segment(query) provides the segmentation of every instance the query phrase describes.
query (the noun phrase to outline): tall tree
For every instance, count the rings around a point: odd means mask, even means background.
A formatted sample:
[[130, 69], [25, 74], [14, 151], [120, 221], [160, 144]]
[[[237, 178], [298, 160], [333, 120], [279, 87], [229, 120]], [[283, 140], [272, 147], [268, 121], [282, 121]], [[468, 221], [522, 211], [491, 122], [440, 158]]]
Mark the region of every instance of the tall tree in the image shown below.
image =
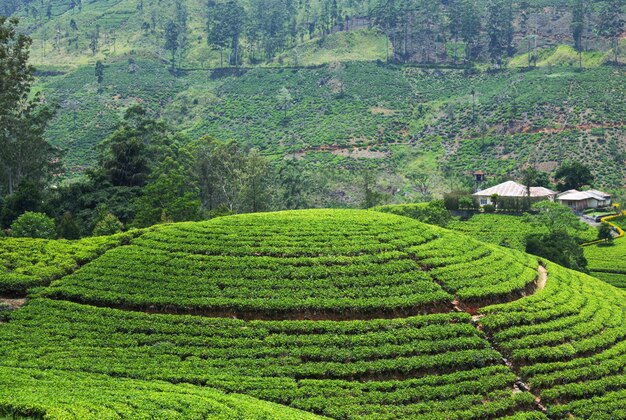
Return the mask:
[[102, 93], [102, 84], [104, 80], [104, 67], [103, 63], [99, 60], [96, 62], [95, 69], [95, 73], [98, 85], [98, 93]]
[[246, 157], [242, 177], [242, 186], [240, 198], [240, 209], [246, 212], [257, 212], [267, 210], [270, 204], [270, 167], [267, 158], [261, 156], [257, 149], [251, 149]]
[[548, 174], [544, 172], [541, 172], [531, 166], [522, 171], [522, 182], [526, 187], [526, 191], [527, 207], [530, 208], [531, 202], [531, 187], [542, 187], [549, 188], [549, 181]]
[[585, 0], [573, 0], [572, 7], [572, 22], [571, 26], [572, 34], [574, 41], [574, 46], [579, 55], [579, 66], [582, 70], [583, 37], [585, 29], [585, 19], [586, 13], [585, 4]]
[[195, 158], [193, 169], [194, 174], [199, 186], [204, 207], [210, 210], [215, 210], [222, 207], [231, 212], [235, 211], [239, 205], [239, 200], [242, 187], [242, 176], [245, 172], [245, 155], [237, 143], [233, 142], [225, 143], [218, 142], [210, 137], [204, 137], [191, 145], [191, 150]]
[[181, 55], [178, 60], [181, 61], [182, 57], [187, 46], [187, 36], [188, 30], [187, 26], [188, 14], [186, 6], [182, 0], [175, 0], [175, 6], [176, 22], [178, 29], [178, 39], [177, 39], [179, 55]]
[[175, 61], [176, 63], [176, 54], [178, 50], [179, 46], [179, 30], [178, 26], [174, 21], [170, 20], [166, 26], [165, 37], [165, 43], [164, 47], [166, 51], [171, 51], [171, 70], [174, 72], [176, 68]]
[[461, 36], [462, 20], [462, 6], [463, 0], [451, 0], [448, 5], [447, 29], [452, 39], [453, 43], [453, 58], [455, 65], [458, 57], [458, 49], [459, 37]]
[[189, 182], [189, 177], [182, 167], [176, 165], [162, 173], [157, 179], [146, 185], [142, 196], [135, 200], [136, 215], [132, 225], [136, 227], [147, 227], [162, 222], [174, 222], [198, 220], [200, 215], [200, 208], [201, 204], [196, 186]]
[[240, 41], [246, 17], [245, 10], [235, 1], [232, 0], [225, 3], [219, 3], [213, 7], [211, 15], [211, 21], [209, 27], [209, 35], [210, 43], [219, 47], [222, 55], [221, 62], [223, 66], [223, 49], [229, 46], [231, 50], [233, 59], [229, 60], [229, 64], [233, 64], [238, 65], [240, 52], [239, 49]]
[[593, 184], [594, 178], [588, 166], [576, 161], [566, 163], [559, 167], [555, 174], [555, 179], [559, 180], [558, 187], [559, 191], [566, 191], [572, 189], [577, 189], [587, 185]]
[[156, 168], [161, 167], [166, 159], [181, 161], [184, 157], [180, 152], [179, 143], [165, 124], [151, 119], [143, 108], [135, 106], [127, 110], [122, 123], [115, 132], [100, 145], [100, 151], [99, 164], [112, 186], [136, 187], [144, 186], [150, 179], [158, 176], [155, 172]]
[[398, 19], [398, 9], [396, 6], [395, 0], [382, 0], [372, 11], [371, 19], [386, 33], [386, 61], [389, 62], [389, 39], [396, 30]]
[[307, 196], [307, 191], [310, 187], [310, 179], [309, 175], [298, 163], [297, 159], [289, 159], [283, 161], [280, 165], [277, 175], [277, 184], [280, 190], [278, 206], [282, 209], [299, 209], [307, 207], [308, 203]]
[[599, 16], [600, 23], [598, 27], [598, 33], [610, 40], [613, 51], [615, 65], [619, 65], [619, 36], [623, 33], [625, 21], [623, 16], [626, 0], [605, 0], [602, 5]]
[[292, 96], [290, 92], [287, 88], [283, 86], [279, 91], [276, 96], [277, 101], [284, 112], [283, 121], [287, 121], [287, 112], [293, 100]]
[[493, 64], [498, 68], [502, 67], [504, 57], [512, 52], [513, 26], [512, 0], [489, 0], [487, 4], [487, 32], [489, 40], [489, 54]]
[[460, 34], [464, 41], [465, 45], [465, 57], [470, 63], [477, 55], [480, 43], [479, 44], [481, 29], [481, 15], [477, 4], [475, 0], [461, 0], [461, 11]]
[[44, 140], [44, 130], [52, 115], [51, 109], [44, 107], [39, 93], [30, 98], [34, 68], [28, 64], [31, 39], [17, 32], [18, 20], [0, 16], [0, 182], [5, 193], [11, 194], [22, 180], [28, 180], [41, 187], [58, 168], [58, 152]]

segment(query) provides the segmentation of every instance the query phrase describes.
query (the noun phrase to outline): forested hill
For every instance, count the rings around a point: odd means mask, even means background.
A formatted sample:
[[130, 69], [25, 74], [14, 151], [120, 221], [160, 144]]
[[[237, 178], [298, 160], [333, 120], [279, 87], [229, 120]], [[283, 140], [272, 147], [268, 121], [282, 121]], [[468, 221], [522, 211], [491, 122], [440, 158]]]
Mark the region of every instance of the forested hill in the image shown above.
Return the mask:
[[475, 169], [487, 172], [492, 181], [518, 176], [521, 169], [531, 165], [550, 173], [567, 160], [577, 159], [592, 167], [599, 188], [620, 188], [626, 179], [625, 74], [620, 64], [626, 62], [623, 13], [625, 0], [520, 1], [502, 0], [409, 1], [379, 0], [364, 1], [330, 0], [296, 2], [289, 0], [237, 0], [225, 1], [186, 0], [5, 0], [0, 7], [20, 18], [19, 28], [33, 38], [30, 61], [39, 69], [36, 90], [58, 109], [46, 132], [46, 139], [64, 151], [65, 174], [73, 178], [95, 163], [98, 145], [116, 129], [129, 106], [139, 105], [180, 133], [183, 140], [192, 141], [208, 135], [220, 141], [234, 140], [248, 148], [252, 147], [276, 163], [290, 156], [318, 171], [347, 171], [339, 185], [333, 185], [339, 203], [354, 203], [352, 189], [354, 169], [375, 168], [385, 194], [415, 197], [417, 191], [438, 194], [460, 186]]
[[[0, 13], [21, 16], [23, 30], [34, 38], [33, 59], [35, 63], [58, 65], [74, 65], [125, 54], [149, 53], [183, 68], [199, 68], [262, 64], [291, 65], [311, 64], [343, 58], [334, 52], [326, 57], [321, 53], [313, 60], [306, 54], [312, 49], [329, 49], [324, 43], [329, 34], [368, 28], [374, 31], [354, 49], [350, 59], [383, 59], [397, 62], [454, 63], [465, 61], [492, 62], [498, 66], [514, 55], [539, 50], [543, 47], [566, 43], [581, 51], [597, 50], [606, 51], [615, 46], [624, 29], [619, 12], [624, 0], [545, 0], [523, 1], [501, 0], [408, 1], [384, 0], [327, 0], [305, 1], [281, 0], [4, 0]], [[350, 49], [350, 39], [342, 41], [341, 47]]]

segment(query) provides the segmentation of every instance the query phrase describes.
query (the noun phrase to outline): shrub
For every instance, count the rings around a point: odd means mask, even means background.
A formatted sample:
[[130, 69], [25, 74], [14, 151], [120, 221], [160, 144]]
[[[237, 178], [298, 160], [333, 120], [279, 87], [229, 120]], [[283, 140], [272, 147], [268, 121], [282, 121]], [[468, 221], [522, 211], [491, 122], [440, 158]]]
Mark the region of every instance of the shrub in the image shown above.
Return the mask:
[[93, 236], [101, 236], [110, 235], [121, 232], [123, 228], [123, 225], [118, 218], [114, 215], [110, 213], [106, 213], [96, 224], [92, 233]]
[[62, 239], [75, 240], [80, 238], [80, 229], [74, 217], [70, 212], [66, 212], [59, 223], [57, 230], [57, 236]]
[[583, 250], [578, 244], [576, 240], [564, 231], [554, 231], [547, 234], [541, 235], [533, 234], [528, 236], [526, 242], [526, 252], [535, 255], [545, 258], [562, 266], [568, 268], [583, 272], [588, 272], [587, 267], [588, 263], [584, 255]]
[[26, 212], [19, 217], [11, 226], [12, 237], [28, 237], [35, 238], [52, 239], [55, 237], [56, 233], [55, 223], [53, 219], [42, 213], [30, 212]]
[[455, 194], [445, 194], [444, 197], [444, 204], [446, 208], [447, 209], [451, 211], [458, 210], [459, 210], [460, 202], [459, 196]]
[[488, 204], [484, 206], [483, 205], [483, 209], [485, 213], [494, 213], [496, 209], [494, 205]]
[[459, 198], [459, 208], [462, 209], [472, 209], [472, 210], [476, 208], [475, 201], [469, 196], [464, 196]]
[[611, 227], [608, 223], [602, 223], [598, 231], [598, 238], [599, 240], [603, 240], [609, 243], [613, 242], [612, 228]]

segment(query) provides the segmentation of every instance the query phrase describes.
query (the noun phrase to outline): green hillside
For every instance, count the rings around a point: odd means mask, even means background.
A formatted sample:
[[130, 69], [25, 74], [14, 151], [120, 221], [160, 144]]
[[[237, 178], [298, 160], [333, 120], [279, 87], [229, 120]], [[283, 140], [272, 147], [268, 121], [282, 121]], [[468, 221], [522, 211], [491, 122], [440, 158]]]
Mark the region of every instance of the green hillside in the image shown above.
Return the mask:
[[[407, 191], [407, 175], [418, 172], [431, 178], [435, 194], [445, 191], [448, 181], [481, 169], [495, 179], [510, 177], [530, 163], [550, 172], [565, 160], [578, 159], [594, 168], [598, 188], [621, 188], [624, 183], [624, 71], [606, 64], [613, 59], [612, 40], [617, 40], [617, 62], [623, 61], [625, 50], [620, 28], [606, 29], [601, 22], [612, 6], [606, 0], [585, 5], [583, 71], [577, 69], [578, 59], [572, 23], [577, 5], [547, 0], [511, 3], [509, 11], [497, 2], [425, 2], [413, 4], [353, 1], [284, 2], [277, 0], [241, 0], [229, 3], [198, 0], [48, 0], [40, 2], [8, 0], [3, 11], [21, 18], [20, 29], [33, 38], [30, 61], [40, 69], [37, 87], [58, 110], [45, 135], [50, 142], [66, 151], [64, 178], [77, 178], [96, 160], [96, 146], [112, 132], [129, 106], [140, 104], [193, 140], [205, 135], [257, 147], [275, 161], [289, 155], [327, 169], [352, 169], [372, 163], [386, 172], [390, 190]], [[105, 63], [102, 86], [96, 82], [95, 65], [98, 60]], [[526, 50], [532, 37], [535, 67], [529, 70]], [[285, 89], [290, 93], [284, 102], [278, 95]]]
[[156, 418], [249, 419], [267, 418], [300, 420], [321, 418], [312, 414], [238, 394], [227, 394], [213, 389], [185, 384], [173, 384], [160, 381], [144, 381], [121, 378], [115, 378], [105, 375], [80, 373], [61, 370], [40, 370], [6, 367], [0, 367], [0, 418], [19, 418], [88, 419], [117, 418], [151, 419]]
[[[625, 363], [624, 293], [591, 277], [544, 262], [516, 251], [478, 242], [456, 233], [398, 216], [369, 211], [313, 210], [224, 217], [205, 222], [165, 225], [110, 251], [33, 295], [25, 307], [11, 313], [7, 323], [0, 325], [0, 372], [9, 394], [0, 392], [0, 413], [53, 417], [105, 414], [141, 418], [162, 410], [163, 416], [255, 417], [300, 418], [305, 415], [292, 409], [335, 418], [547, 418], [610, 416], [625, 410], [623, 370]], [[117, 400], [117, 395], [138, 395], [127, 403]], [[61, 393], [51, 391], [70, 381], [73, 385]]]
[[[545, 53], [563, 43], [574, 44], [571, 22], [574, 17], [576, 3], [547, 0], [514, 3], [478, 1], [470, 3], [441, 2], [396, 4], [379, 1], [320, 0], [312, 2], [296, 2], [272, 0], [241, 0], [234, 2], [206, 2], [202, 0], [46, 0], [39, 2], [24, 0], [7, 0], [0, 7], [0, 14], [20, 16], [24, 31], [34, 38], [33, 59], [36, 64], [71, 67], [133, 53], [147, 53], [166, 61], [174, 59], [180, 68], [215, 68], [232, 64], [257, 65], [295, 65], [325, 63], [340, 60], [388, 59], [404, 62], [459, 64], [468, 58], [485, 63], [492, 59], [507, 61], [511, 58], [514, 66], [524, 65], [529, 36], [537, 45], [537, 65], [578, 63], [565, 57], [573, 54], [557, 50], [557, 54]], [[604, 52], [611, 48], [609, 36], [598, 36], [604, 29], [600, 24], [605, 7], [616, 7], [605, 0], [585, 4], [584, 31], [585, 47]], [[608, 54], [588, 53], [584, 64], [597, 65], [612, 57]], [[496, 33], [501, 51], [488, 50], [490, 27], [497, 27]], [[176, 45], [175, 52], [166, 46], [172, 32]], [[363, 34], [357, 31], [374, 29]]]
[[[529, 72], [513, 71], [465, 76], [462, 71], [389, 66], [368, 62], [295, 69], [253, 69], [236, 76], [224, 71], [197, 71], [174, 77], [161, 65], [149, 59], [137, 59], [132, 73], [126, 58], [109, 62], [104, 71], [103, 93], [98, 95], [93, 66], [82, 67], [64, 74], [39, 77], [38, 86], [50, 100], [61, 105], [47, 132], [50, 141], [66, 150], [65, 162], [71, 174], [79, 173], [96, 158], [95, 146], [109, 135], [129, 105], [140, 104], [187, 134], [190, 140], [209, 135], [221, 140], [235, 139], [245, 145], [253, 145], [272, 158], [292, 156], [333, 168], [353, 166], [360, 161], [377, 162], [389, 172], [402, 175], [416, 171], [447, 177], [464, 175], [480, 169], [495, 177], [509, 176], [531, 162], [549, 171], [565, 160], [578, 158], [592, 167], [600, 187], [620, 187], [626, 175], [623, 163], [625, 130], [623, 126], [625, 74], [606, 66], [581, 73], [569, 68], [542, 69]], [[286, 112], [277, 94], [284, 87], [291, 93]], [[472, 88], [476, 93], [475, 117], [472, 118]]]

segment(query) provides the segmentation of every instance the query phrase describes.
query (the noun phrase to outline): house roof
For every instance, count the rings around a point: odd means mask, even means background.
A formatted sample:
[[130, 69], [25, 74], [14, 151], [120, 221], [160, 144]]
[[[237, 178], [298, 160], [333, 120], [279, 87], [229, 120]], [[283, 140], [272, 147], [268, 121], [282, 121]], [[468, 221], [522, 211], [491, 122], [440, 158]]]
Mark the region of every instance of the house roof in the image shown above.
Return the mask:
[[606, 193], [598, 190], [592, 189], [590, 190], [587, 191], [587, 192], [598, 195], [607, 199], [611, 198], [611, 194]]
[[559, 194], [558, 199], [566, 201], [581, 201], [589, 199], [594, 199], [599, 201], [603, 201], [608, 199], [612, 196], [603, 192], [596, 190], [582, 191], [574, 190], [570, 190]]
[[[488, 197], [496, 194], [502, 197], [527, 197], [527, 187], [514, 181], [506, 181], [506, 182], [478, 192], [472, 195], [477, 196]], [[552, 195], [556, 195], [556, 193], [546, 188], [540, 187], [530, 187], [530, 197], [547, 197]]]

